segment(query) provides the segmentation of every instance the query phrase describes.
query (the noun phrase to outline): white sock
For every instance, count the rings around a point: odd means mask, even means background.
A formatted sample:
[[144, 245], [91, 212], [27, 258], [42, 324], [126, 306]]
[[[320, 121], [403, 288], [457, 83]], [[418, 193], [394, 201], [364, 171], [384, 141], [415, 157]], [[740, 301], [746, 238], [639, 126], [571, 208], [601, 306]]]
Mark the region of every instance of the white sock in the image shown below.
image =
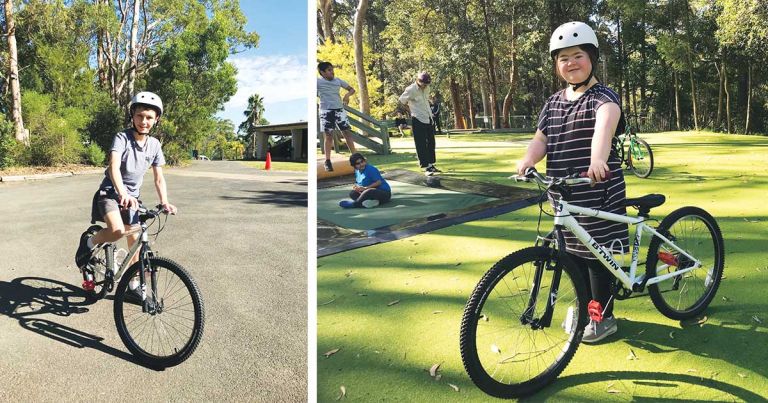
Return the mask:
[[94, 249], [95, 246], [93, 242], [93, 237], [88, 237], [86, 243], [88, 248], [90, 249]]

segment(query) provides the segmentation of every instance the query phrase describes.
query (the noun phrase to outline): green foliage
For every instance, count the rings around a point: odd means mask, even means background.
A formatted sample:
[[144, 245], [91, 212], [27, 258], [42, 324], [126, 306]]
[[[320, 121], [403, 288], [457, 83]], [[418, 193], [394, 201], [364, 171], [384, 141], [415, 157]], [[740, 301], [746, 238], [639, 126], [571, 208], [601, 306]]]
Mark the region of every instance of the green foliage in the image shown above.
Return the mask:
[[163, 153], [165, 157], [167, 164], [172, 165], [180, 165], [184, 161], [189, 160], [191, 157], [185, 149], [181, 147], [181, 145], [177, 143], [172, 142], [170, 143], [165, 143], [162, 145]]
[[31, 136], [29, 162], [34, 165], [55, 166], [80, 162], [84, 149], [82, 142], [82, 134], [89, 118], [86, 112], [77, 108], [68, 107], [60, 108], [53, 102], [51, 95], [38, 93], [33, 91], [23, 93], [22, 106], [27, 129], [30, 130]]
[[24, 144], [17, 142], [14, 136], [14, 130], [12, 122], [9, 121], [0, 113], [0, 169], [20, 165], [24, 165], [28, 159], [27, 149]]
[[85, 148], [84, 153], [84, 158], [86, 162], [92, 165], [97, 166], [103, 166], [106, 159], [106, 155], [100, 146], [94, 143], [91, 143]]

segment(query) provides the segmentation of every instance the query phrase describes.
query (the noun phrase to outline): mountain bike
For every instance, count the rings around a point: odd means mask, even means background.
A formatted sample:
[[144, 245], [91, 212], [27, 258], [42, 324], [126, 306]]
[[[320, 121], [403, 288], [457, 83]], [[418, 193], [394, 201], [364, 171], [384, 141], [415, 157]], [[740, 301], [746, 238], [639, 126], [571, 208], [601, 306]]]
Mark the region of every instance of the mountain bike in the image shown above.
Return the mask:
[[[154, 238], [164, 229], [167, 218], [161, 220], [162, 206], [151, 209], [139, 206], [139, 225], [132, 228], [128, 233], [139, 233], [139, 240], [133, 244], [129, 251], [117, 250], [113, 243], [98, 245], [87, 265], [81, 270], [83, 277], [83, 288], [92, 300], [102, 299], [114, 289], [114, 318], [119, 336], [130, 352], [140, 361], [152, 367], [164, 368], [177, 365], [189, 358], [201, 341], [204, 325], [204, 306], [198, 286], [186, 270], [176, 262], [158, 255], [150, 249], [149, 229], [156, 221], [158, 227]], [[103, 228], [93, 224], [87, 231], [94, 235]], [[138, 253], [138, 261], [129, 266], [131, 258]]]
[[[627, 124], [625, 133], [616, 137], [612, 145], [614, 151], [618, 157], [637, 177], [646, 178], [650, 176], [653, 170], [654, 164], [654, 157], [650, 145], [644, 140], [638, 137], [636, 130], [631, 124]], [[628, 146], [624, 146], [628, 141]]]
[[[625, 205], [639, 210], [636, 218], [573, 205], [567, 201], [574, 185], [589, 183], [590, 179], [573, 175], [563, 178], [543, 177], [531, 167], [523, 177], [512, 177], [518, 180], [537, 183], [543, 190], [539, 209], [548, 195], [554, 201], [554, 228], [548, 235], [538, 238], [535, 246], [516, 251], [500, 260], [482, 278], [474, 289], [465, 307], [460, 330], [460, 350], [465, 369], [473, 382], [488, 395], [504, 398], [521, 397], [535, 393], [556, 379], [574, 356], [590, 318], [599, 322], [602, 312], [591, 303], [587, 286], [580, 270], [566, 252], [563, 230], [567, 228], [616, 278], [611, 291], [614, 301], [629, 298], [632, 293], [643, 292], [646, 287], [654, 305], [663, 315], [676, 320], [691, 319], [705, 310], [714, 297], [721, 280], [724, 264], [723, 238], [715, 220], [708, 212], [696, 207], [683, 207], [672, 212], [654, 228], [648, 225], [650, 209], [664, 204], [664, 195], [654, 194], [626, 200]], [[627, 268], [616, 261], [612, 250], [599, 245], [572, 215], [584, 215], [636, 226], [630, 264]], [[638, 256], [642, 233], [652, 234], [647, 256], [645, 274], [638, 274]]]

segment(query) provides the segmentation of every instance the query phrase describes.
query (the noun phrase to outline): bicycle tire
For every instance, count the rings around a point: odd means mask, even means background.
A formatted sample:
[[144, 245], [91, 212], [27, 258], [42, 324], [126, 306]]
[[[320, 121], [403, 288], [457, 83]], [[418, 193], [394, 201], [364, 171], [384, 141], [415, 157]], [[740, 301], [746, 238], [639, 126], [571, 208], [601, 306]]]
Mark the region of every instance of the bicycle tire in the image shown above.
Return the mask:
[[[93, 255], [89, 262], [84, 269], [81, 270], [84, 282], [88, 280], [87, 274], [91, 274], [91, 279], [94, 283], [94, 290], [84, 290], [88, 299], [93, 302], [103, 299], [108, 292], [108, 288], [105, 283], [107, 267], [106, 266], [106, 248], [103, 246], [93, 251]], [[99, 225], [92, 225], [85, 231], [93, 235], [94, 235], [102, 229], [104, 228]]]
[[[558, 267], [562, 269], [557, 301], [549, 328], [553, 329], [551, 338], [546, 332], [547, 328], [534, 330], [531, 325], [522, 323], [521, 318], [508, 312], [508, 308], [515, 302], [502, 296], [496, 291], [503, 306], [501, 319], [485, 310], [497, 285], [503, 284], [510, 293], [508, 298], [513, 297], [512, 291], [518, 283], [515, 276], [516, 270], [524, 270], [525, 265], [549, 259], [553, 249], [542, 247], [530, 247], [513, 253], [500, 260], [485, 274], [473, 291], [465, 307], [460, 328], [460, 349], [464, 367], [470, 378], [477, 387], [489, 395], [501, 398], [511, 398], [527, 396], [535, 393], [555, 380], [568, 364], [578, 348], [588, 319], [587, 308], [588, 297], [587, 288], [578, 269], [570, 259], [558, 263]], [[528, 376], [521, 377], [519, 382], [504, 383], [504, 376], [500, 380], [495, 377], [497, 368], [490, 374], [483, 361], [491, 362], [498, 359], [484, 360], [490, 355], [484, 350], [482, 358], [478, 346], [483, 347], [490, 339], [486, 339], [486, 335], [490, 336], [495, 333], [487, 324], [500, 323], [505, 334], [513, 332], [515, 326], [522, 331], [540, 332], [542, 339], [557, 341], [556, 333], [565, 333], [568, 337], [560, 348], [553, 346], [545, 350], [537, 349], [535, 345], [535, 335], [533, 335], [534, 347], [528, 354], [538, 354], [527, 361], [543, 356], [551, 349], [555, 359], [550, 366], [542, 359], [546, 367], [540, 373], [530, 376], [530, 362]], [[526, 352], [519, 347], [522, 343], [502, 344], [504, 349], [511, 345], [520, 350], [509, 357], [497, 362], [496, 364], [516, 364], [508, 361]], [[491, 353], [501, 358], [502, 350], [496, 343], [490, 345]], [[550, 294], [545, 292], [544, 302], [539, 298], [535, 306], [544, 305]], [[510, 283], [504, 279], [511, 273], [515, 284], [510, 289]], [[567, 316], [571, 314], [570, 330], [563, 331], [568, 321]], [[519, 300], [527, 306], [526, 298], [522, 293]], [[539, 283], [549, 285], [551, 280], [545, 278]], [[531, 283], [527, 279], [520, 282], [530, 287]], [[512, 318], [511, 325], [502, 321]], [[544, 274], [555, 272], [552, 270], [544, 270]], [[525, 293], [525, 289], [518, 288], [519, 292]], [[498, 304], [495, 300], [490, 305]], [[569, 301], [563, 306], [562, 301]]]
[[[646, 178], [650, 176], [654, 167], [654, 157], [650, 145], [644, 140], [636, 136], [635, 136], [634, 140], [638, 145], [636, 151], [632, 149], [631, 141], [627, 157], [630, 167], [635, 175], [640, 178]], [[632, 156], [636, 153], [640, 154], [639, 158]], [[640, 164], [637, 163], [641, 160]]]
[[[648, 292], [654, 305], [663, 315], [675, 320], [683, 320], [695, 317], [705, 310], [716, 294], [722, 277], [724, 265], [724, 243], [720, 229], [714, 218], [702, 208], [688, 206], [675, 210], [662, 220], [657, 231], [695, 258], [700, 260], [705, 268], [709, 267], [706, 274], [700, 279], [701, 270], [697, 269], [665, 281], [648, 286]], [[660, 251], [675, 256], [678, 262], [689, 260], [666, 245], [659, 237], [654, 236], [650, 243], [646, 264], [646, 275], [649, 279], [657, 275]], [[682, 303], [683, 297], [689, 295], [688, 290], [702, 289], [703, 293], [699, 296], [689, 293], [695, 297], [692, 303]], [[678, 290], [677, 304], [673, 303], [664, 295]], [[684, 227], [686, 221], [692, 223], [690, 227]], [[666, 264], [662, 261], [662, 271]], [[678, 263], [679, 267], [685, 263]], [[700, 287], [700, 280], [704, 287]]]
[[[176, 281], [165, 278], [165, 286], [175, 291], [166, 295], [166, 290], [158, 291], [158, 296], [163, 310], [159, 313], [154, 314], [142, 313], [140, 304], [125, 301], [129, 283], [139, 272], [141, 267], [140, 261], [133, 264], [125, 273], [117, 286], [114, 303], [114, 316], [118, 334], [129, 351], [140, 361], [150, 366], [163, 368], [177, 365], [188, 359], [198, 346], [202, 338], [204, 328], [205, 318], [203, 301], [198, 287], [187, 271], [177, 263], [167, 258], [154, 257], [148, 259], [149, 266], [158, 269], [164, 269], [176, 276], [183, 286], [179, 289], [186, 289], [189, 294], [189, 303], [178, 306], [174, 309], [190, 305], [193, 313], [193, 317], [184, 319], [192, 322], [188, 337], [172, 325], [168, 325], [160, 317], [165, 314], [169, 314], [169, 306], [175, 306], [178, 301], [166, 307], [165, 296], [169, 297], [177, 293]], [[170, 354], [165, 354], [165, 347], [162, 340], [158, 341], [163, 354], [152, 351], [147, 351], [148, 345], [142, 345], [136, 339], [140, 337], [141, 333], [137, 334], [129, 328], [131, 324], [136, 322], [137, 318], [131, 316], [139, 314], [151, 316], [159, 339], [161, 331], [169, 335], [168, 327], [180, 334], [182, 345], [174, 348], [167, 339]], [[147, 295], [151, 294], [149, 278], [147, 284]], [[135, 313], [125, 316], [124, 308]], [[154, 333], [150, 342], [149, 349], [154, 345]], [[162, 281], [157, 278], [156, 288]], [[177, 316], [180, 311], [187, 312], [180, 310], [172, 315]], [[126, 317], [132, 317], [128, 323]]]

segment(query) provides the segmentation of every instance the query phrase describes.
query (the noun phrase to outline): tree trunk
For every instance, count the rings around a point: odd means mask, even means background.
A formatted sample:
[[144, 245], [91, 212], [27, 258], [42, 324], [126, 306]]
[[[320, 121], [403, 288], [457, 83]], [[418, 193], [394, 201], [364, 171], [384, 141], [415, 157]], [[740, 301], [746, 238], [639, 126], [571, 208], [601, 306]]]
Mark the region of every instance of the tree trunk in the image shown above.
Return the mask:
[[726, 126], [728, 134], [732, 133], [732, 128], [731, 123], [732, 121], [730, 103], [731, 105], [730, 98], [730, 93], [728, 89], [728, 77], [725, 59], [724, 58], [722, 67], [723, 75], [723, 79], [724, 83], [723, 88], [726, 95], [725, 104], [726, 102]]
[[[697, 132], [699, 129], [697, 109], [696, 89], [694, 73], [693, 56], [691, 52], [687, 52], [687, 56], [686, 61], [690, 76], [692, 105], [694, 124], [694, 128]], [[684, 6], [685, 6], [684, 14], [685, 16], [684, 20], [686, 27], [686, 35], [689, 46], [693, 46], [693, 42], [692, 29], [690, 19], [691, 12], [689, 5], [688, 0], [685, 0]]]
[[488, 85], [487, 80], [484, 76], [481, 80], [480, 84], [480, 88], [482, 104], [482, 115], [487, 117], [488, 115], [489, 108], [488, 103], [488, 96], [486, 90], [486, 89]]
[[4, 0], [6, 28], [6, 35], [8, 46], [8, 79], [10, 83], [12, 98], [12, 116], [16, 140], [28, 145], [29, 141], [28, 133], [24, 128], [22, 114], [21, 97], [18, 66], [18, 56], [17, 45], [15, 35], [15, 21], [13, 13], [13, 4], [12, 0]]
[[333, 0], [320, 0], [320, 3], [322, 15], [322, 27], [324, 35], [324, 40], [331, 43], [336, 43], [332, 28], [332, 12]]
[[461, 105], [462, 103], [460, 93], [457, 82], [452, 75], [450, 78], [450, 85], [451, 101], [453, 110], [454, 120], [454, 127], [457, 129], [464, 129], [465, 127], [463, 118], [463, 114]]
[[132, 97], [134, 93], [138, 60], [138, 52], [137, 47], [140, 9], [140, 3], [144, 0], [133, 0], [133, 11], [132, 20], [129, 52], [130, 64], [128, 68], [127, 97]]
[[692, 107], [694, 123], [694, 128], [697, 132], [699, 129], [697, 110], [696, 89], [694, 76], [693, 65], [692, 60], [691, 62], [690, 58], [688, 64], [690, 77], [691, 87]]
[[679, 90], [679, 84], [678, 75], [677, 71], [673, 71], [674, 79], [674, 87], [675, 105], [676, 123], [676, 127], [679, 132], [681, 129], [681, 113], [680, 109]]
[[750, 116], [751, 101], [752, 91], [752, 66], [751, 61], [748, 65], [748, 78], [747, 101], [746, 109], [745, 128], [745, 134], [749, 134]]
[[465, 73], [466, 77], [467, 93], [468, 111], [469, 117], [469, 128], [477, 128], [475, 115], [476, 113], [474, 103], [473, 90], [471, 77], [468, 70]]
[[[624, 97], [624, 54], [622, 47], [622, 37], [621, 20], [621, 16], [620, 11], [617, 10], [615, 23], [616, 23], [617, 34], [618, 60], [619, 64], [618, 73], [618, 90], [619, 100], [622, 100]], [[624, 102], [626, 107], [628, 107], [628, 100]]]
[[490, 34], [488, 14], [487, 9], [486, 0], [480, 0], [482, 7], [484, 19], [484, 23], [485, 37], [488, 55], [488, 68], [487, 73], [489, 77], [491, 110], [492, 115], [491, 128], [493, 129], [497, 128], [498, 122], [497, 82], [496, 84], [495, 63], [496, 63]]
[[359, 90], [360, 109], [363, 113], [370, 114], [369, 96], [363, 58], [363, 27], [369, 3], [368, 0], [360, 0], [355, 14], [353, 35], [355, 58], [355, 66]]
[[517, 89], [517, 77], [518, 75], [516, 61], [516, 45], [515, 14], [515, 9], [512, 5], [512, 15], [511, 30], [509, 40], [511, 48], [510, 55], [511, 67], [510, 76], [509, 89], [504, 98], [502, 112], [503, 119], [501, 123], [501, 127], [506, 128], [510, 128], [511, 113], [513, 102]]
[[723, 75], [723, 71], [719, 66], [717, 61], [715, 61], [714, 64], [718, 73], [719, 82], [718, 103], [716, 119], [715, 123], [715, 127], [718, 131], [722, 130], [722, 120], [723, 98], [723, 82], [724, 84]]

